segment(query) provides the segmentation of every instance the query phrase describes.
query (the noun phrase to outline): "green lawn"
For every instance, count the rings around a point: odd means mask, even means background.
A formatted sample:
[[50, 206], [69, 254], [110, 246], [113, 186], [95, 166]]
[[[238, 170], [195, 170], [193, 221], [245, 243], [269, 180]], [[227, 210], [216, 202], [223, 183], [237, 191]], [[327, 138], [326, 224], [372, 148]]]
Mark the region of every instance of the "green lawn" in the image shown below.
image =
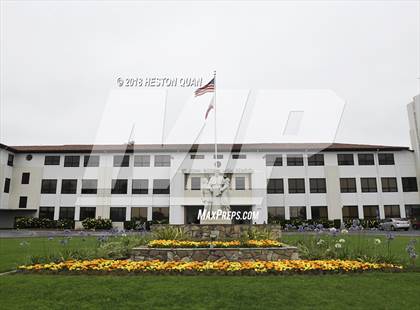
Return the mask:
[[20, 265], [28, 262], [31, 255], [43, 255], [53, 253], [63, 249], [64, 247], [71, 248], [85, 248], [94, 246], [97, 241], [96, 237], [89, 237], [85, 238], [79, 237], [72, 237], [69, 241], [67, 245], [63, 245], [59, 242], [64, 239], [61, 237], [57, 237], [51, 240], [47, 238], [30, 237], [26, 238], [0, 238], [0, 273], [14, 269]]
[[382, 273], [370, 273], [351, 275], [297, 276], [259, 276], [255, 277], [217, 276], [65, 276], [39, 275], [8, 275], [0, 278], [0, 300], [2, 309], [207, 309], [418, 309], [420, 302], [420, 273], [402, 273], [398, 274]]
[[[58, 237], [51, 240], [47, 238], [29, 237], [27, 238], [0, 238], [0, 272], [3, 272], [15, 269], [17, 266], [28, 262], [31, 255], [41, 255], [50, 254], [67, 248], [71, 249], [78, 248], [88, 248], [97, 245], [97, 237], [73, 237], [69, 240], [68, 244], [64, 246], [59, 242], [64, 238]], [[385, 243], [387, 239], [383, 236], [379, 237], [375, 236], [340, 235], [338, 238], [346, 238], [346, 246], [356, 246], [361, 243], [369, 242], [373, 245], [373, 239], [378, 238], [382, 240], [382, 246], [378, 247], [379, 251], [386, 251]], [[405, 248], [408, 242], [413, 237], [397, 236], [390, 244], [392, 253], [405, 261], [408, 257]], [[282, 241], [289, 244], [295, 244], [300, 240], [304, 238], [314, 238], [311, 235], [299, 234], [293, 235], [284, 235]], [[420, 237], [415, 237], [418, 241], [416, 248], [418, 253], [420, 249]], [[420, 267], [420, 258], [416, 260], [416, 265]], [[20, 244], [25, 241], [28, 243]]]
[[[252, 277], [246, 276], [154, 276], [150, 275], [140, 276], [127, 275], [123, 276], [112, 275], [96, 276], [13, 274], [0, 276], [0, 309], [143, 309], [309, 309], [418, 309], [420, 305], [420, 272], [384, 273], [373, 272], [364, 274], [333, 275], [259, 276]], [[66, 246], [59, 243], [63, 238], [58, 237], [51, 240], [47, 238], [20, 238], [0, 239], [0, 272], [7, 271], [27, 262], [30, 255], [43, 255], [56, 252], [67, 248], [87, 248], [97, 246], [97, 237], [73, 237]], [[391, 243], [391, 251], [402, 259], [406, 259], [405, 247], [411, 238], [398, 236]], [[345, 237], [347, 246], [355, 247], [362, 243], [371, 244], [377, 236], [353, 236], [345, 235], [337, 238]], [[306, 235], [284, 235], [283, 241], [290, 244], [295, 244], [300, 240], [313, 237]], [[383, 241], [381, 249], [385, 251], [385, 237], [378, 237]], [[416, 237], [419, 242], [416, 249], [420, 249], [420, 238]], [[419, 258], [416, 266], [420, 265]]]
[[[359, 235], [348, 235], [338, 234], [336, 240], [343, 238], [347, 241], [342, 245], [351, 248], [361, 247], [362, 248], [369, 248], [375, 251], [379, 254], [386, 254], [388, 250], [386, 236], [379, 236], [361, 234]], [[420, 254], [420, 237], [395, 236], [395, 238], [390, 241], [390, 253], [397, 258], [397, 259], [405, 264], [409, 263], [408, 255], [406, 251], [406, 247], [409, 241], [413, 239], [417, 239], [416, 249], [418, 254]], [[299, 233], [296, 234], [286, 234], [282, 237], [282, 241], [291, 245], [296, 245], [301, 240], [314, 238], [314, 235]], [[375, 246], [374, 239], [380, 239], [382, 243], [378, 246]], [[325, 239], [331, 236], [323, 234], [325, 235], [320, 235], [316, 238]], [[417, 267], [420, 267], [420, 257], [415, 262]]]

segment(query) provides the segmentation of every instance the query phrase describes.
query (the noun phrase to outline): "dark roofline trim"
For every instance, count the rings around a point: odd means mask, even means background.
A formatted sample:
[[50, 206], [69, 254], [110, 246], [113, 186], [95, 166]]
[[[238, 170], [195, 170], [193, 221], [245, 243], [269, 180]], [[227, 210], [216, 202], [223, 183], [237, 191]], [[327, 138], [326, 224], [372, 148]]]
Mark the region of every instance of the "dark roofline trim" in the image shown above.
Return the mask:
[[[108, 153], [126, 153], [159, 152], [211, 152], [215, 149], [213, 144], [202, 144], [198, 145], [180, 144], [169, 144], [165, 145], [157, 144], [131, 145], [122, 144], [120, 145], [51, 145], [29, 146], [14, 146], [10, 147], [0, 143], [0, 147], [15, 153]], [[357, 144], [335, 143], [330, 144], [326, 143], [262, 143], [258, 144], [219, 144], [218, 149], [222, 152], [236, 152], [240, 151], [247, 152], [253, 151], [268, 152], [284, 152], [288, 151], [321, 152], [337, 152], [356, 151], [360, 152], [373, 151], [400, 151], [405, 150], [410, 151], [409, 147], [397, 146], [371, 145]]]

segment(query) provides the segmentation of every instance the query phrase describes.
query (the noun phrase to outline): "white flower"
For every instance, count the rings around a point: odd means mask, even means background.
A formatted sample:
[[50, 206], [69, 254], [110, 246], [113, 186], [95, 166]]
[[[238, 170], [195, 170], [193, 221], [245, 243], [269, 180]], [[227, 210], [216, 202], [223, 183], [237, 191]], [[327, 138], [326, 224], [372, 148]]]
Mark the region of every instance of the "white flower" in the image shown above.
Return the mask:
[[375, 240], [374, 238], [374, 243], [377, 245], [381, 244], [381, 240], [377, 238]]
[[336, 243], [335, 246], [335, 248], [340, 248], [343, 246], [339, 243]]
[[339, 239], [340, 244], [341, 243], [345, 243], [347, 241], [344, 239]]
[[340, 233], [344, 234], [348, 234], [348, 230], [346, 229], [344, 229], [340, 231], [342, 232]]
[[125, 237], [128, 235], [124, 233], [123, 232], [122, 236]]
[[317, 245], [321, 245], [325, 243], [326, 242], [322, 239], [320, 239], [317, 243]]

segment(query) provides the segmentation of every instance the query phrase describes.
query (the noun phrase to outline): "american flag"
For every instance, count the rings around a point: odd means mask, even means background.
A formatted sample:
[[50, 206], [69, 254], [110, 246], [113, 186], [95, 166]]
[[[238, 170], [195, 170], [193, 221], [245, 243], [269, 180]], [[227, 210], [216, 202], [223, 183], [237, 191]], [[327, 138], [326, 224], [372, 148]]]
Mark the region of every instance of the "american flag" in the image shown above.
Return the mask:
[[215, 90], [215, 78], [212, 79], [212, 80], [205, 85], [199, 88], [195, 91], [195, 96], [197, 97], [209, 92], [214, 92]]

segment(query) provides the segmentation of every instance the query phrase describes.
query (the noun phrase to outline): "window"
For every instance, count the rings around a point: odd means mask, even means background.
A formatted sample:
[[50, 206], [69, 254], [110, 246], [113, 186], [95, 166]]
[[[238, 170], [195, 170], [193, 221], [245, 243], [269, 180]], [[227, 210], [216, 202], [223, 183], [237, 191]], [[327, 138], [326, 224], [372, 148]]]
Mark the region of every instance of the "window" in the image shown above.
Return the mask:
[[170, 167], [171, 159], [170, 155], [156, 155], [155, 157], [155, 161], [154, 166], [157, 167]]
[[378, 153], [379, 166], [380, 165], [394, 165], [394, 154], [392, 153]]
[[398, 205], [384, 205], [384, 208], [385, 218], [400, 218], [400, 206]]
[[126, 179], [113, 179], [112, 182], [111, 194], [127, 194], [127, 190], [128, 180]]
[[310, 181], [310, 193], [326, 193], [326, 179], [324, 178], [312, 178], [308, 181]]
[[81, 194], [97, 194], [97, 184], [98, 180], [96, 179], [83, 179], [82, 182]]
[[246, 155], [244, 154], [232, 154], [232, 159], [246, 159]]
[[44, 165], [60, 165], [60, 156], [45, 156], [44, 161]]
[[272, 178], [274, 179], [268, 179], [267, 188], [267, 193], [270, 194], [283, 194], [284, 192], [284, 188], [283, 179], [277, 178], [279, 179]]
[[59, 219], [62, 220], [64, 219], [69, 220], [74, 220], [75, 212], [75, 207], [60, 207], [59, 212]]
[[30, 177], [30, 173], [24, 172], [23, 174], [22, 172], [21, 184], [29, 184]]
[[57, 182], [57, 180], [55, 179], [44, 179], [42, 180], [41, 189], [41, 194], [56, 194]]
[[324, 154], [314, 154], [310, 156], [308, 158], [308, 166], [324, 166]]
[[4, 193], [9, 193], [10, 189], [10, 180], [11, 182], [10, 178], [5, 178], [4, 189]]
[[412, 219], [416, 219], [420, 218], [420, 205], [416, 204], [406, 204], [405, 207], [406, 213], [406, 217]]
[[130, 156], [128, 155], [115, 155], [113, 158], [113, 166], [116, 167], [129, 167]]
[[150, 155], [135, 155], [134, 158], [134, 166], [137, 167], [150, 167]]
[[343, 220], [359, 219], [358, 210], [358, 206], [356, 205], [354, 206], [343, 206], [342, 210]]
[[96, 212], [96, 208], [94, 207], [80, 207], [80, 211], [79, 220], [82, 221], [87, 218], [95, 218]]
[[152, 219], [154, 222], [161, 223], [169, 223], [169, 207], [153, 207], [152, 210]]
[[302, 178], [290, 178], [292, 179], [288, 179], [289, 193], [305, 193], [305, 186], [304, 179]]
[[311, 209], [312, 219], [315, 220], [328, 220], [328, 207], [326, 206], [312, 206]]
[[398, 191], [397, 186], [397, 179], [394, 177], [382, 177], [381, 180], [382, 188], [382, 192], [396, 192]]
[[377, 192], [377, 185], [376, 178], [361, 178], [361, 184], [362, 192]]
[[20, 196], [19, 201], [19, 208], [26, 208], [27, 206], [27, 197], [25, 196]]
[[265, 160], [266, 158], [266, 166], [282, 166], [282, 155], [280, 154], [267, 154]]
[[235, 189], [238, 190], [245, 190], [245, 177], [237, 177], [239, 176], [235, 177]]
[[354, 165], [354, 159], [353, 154], [337, 154], [338, 164], [338, 165], [342, 166], [347, 165]]
[[364, 207], [363, 205], [364, 219], [379, 219], [379, 209], [377, 205], [365, 205]]
[[307, 219], [306, 212], [306, 207], [304, 206], [292, 206], [294, 207], [290, 207], [290, 219], [296, 219], [305, 220]]
[[77, 179], [63, 179], [62, 181], [61, 190], [61, 194], [76, 194], [77, 188]]
[[267, 208], [268, 216], [268, 222], [269, 224], [278, 223], [283, 220], [285, 220], [285, 208], [283, 207], [269, 207]]
[[110, 210], [110, 219], [114, 222], [124, 222], [126, 219], [126, 208], [124, 207], [111, 207]]
[[147, 207], [132, 207], [131, 210], [131, 219], [134, 220], [138, 220], [147, 221], [147, 217], [148, 209]]
[[191, 154], [190, 157], [192, 159], [204, 159], [205, 157], [204, 155], [200, 154]]
[[148, 194], [148, 179], [133, 179], [132, 184], [132, 194]]
[[64, 161], [64, 167], [79, 167], [80, 165], [80, 156], [65, 156]]
[[200, 190], [201, 188], [201, 178], [199, 177], [191, 177], [191, 190]]
[[404, 177], [402, 178], [403, 192], [416, 192], [418, 191], [416, 177]]
[[340, 178], [340, 189], [341, 193], [354, 193], [357, 191], [356, 188], [356, 179], [354, 178]]
[[54, 207], [40, 207], [39, 210], [39, 218], [42, 219], [48, 219], [53, 220], [54, 218]]
[[358, 154], [358, 164], [361, 165], [374, 165], [374, 155], [371, 153], [367, 153], [369, 154]]
[[12, 154], [8, 154], [8, 158], [7, 165], [9, 166], [13, 166], [14, 159], [14, 155]]
[[169, 179], [157, 179], [153, 180], [153, 194], [170, 194], [170, 183]]
[[287, 155], [287, 166], [303, 166], [303, 156], [301, 155]]
[[84, 167], [99, 167], [100, 156], [98, 155], [88, 155], [84, 156]]

